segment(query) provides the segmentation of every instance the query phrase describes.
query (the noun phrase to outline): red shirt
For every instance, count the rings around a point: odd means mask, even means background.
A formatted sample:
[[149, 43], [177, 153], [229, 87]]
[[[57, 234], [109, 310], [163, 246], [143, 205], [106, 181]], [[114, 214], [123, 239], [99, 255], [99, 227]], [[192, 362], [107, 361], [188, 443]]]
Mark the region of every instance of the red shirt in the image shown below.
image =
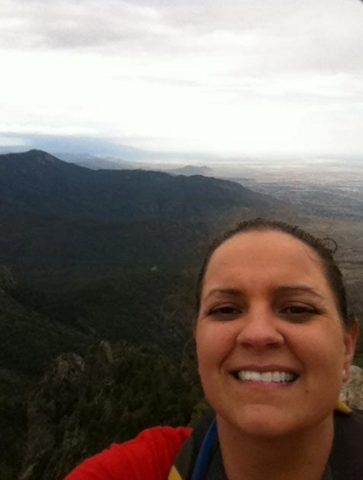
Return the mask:
[[192, 432], [192, 428], [182, 427], [175, 428], [169, 427], [156, 427], [145, 430], [134, 439], [121, 444], [112, 445], [109, 449], [104, 451], [85, 461], [68, 475], [64, 480], [163, 480], [167, 479], [170, 469], [177, 454], [186, 440]]

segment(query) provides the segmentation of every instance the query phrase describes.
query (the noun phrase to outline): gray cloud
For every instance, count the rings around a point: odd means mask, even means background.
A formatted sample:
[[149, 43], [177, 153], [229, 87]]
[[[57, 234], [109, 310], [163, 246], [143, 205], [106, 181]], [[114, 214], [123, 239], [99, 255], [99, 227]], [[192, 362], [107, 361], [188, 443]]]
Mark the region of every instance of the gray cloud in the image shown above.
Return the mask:
[[123, 153], [130, 155], [138, 150], [124, 145], [119, 145], [114, 139], [91, 136], [69, 135], [56, 135], [34, 134], [29, 134], [9, 132], [4, 132], [3, 135], [12, 142], [7, 145], [3, 142], [2, 150], [10, 151], [23, 151], [34, 148], [46, 150], [51, 153], [61, 152], [74, 153], [80, 154], [91, 151], [95, 155], [99, 154], [102, 155], [119, 156]]
[[[167, 149], [174, 142], [200, 149], [214, 141], [213, 148], [223, 141], [237, 150], [244, 143], [239, 129], [247, 129], [246, 142], [259, 144], [263, 131], [265, 135], [264, 144], [272, 148], [276, 137], [281, 146], [289, 142], [292, 150], [301, 138], [301, 146], [335, 146], [342, 151], [352, 144], [356, 150], [361, 149], [361, 121], [363, 98], [363, 56], [361, 52], [363, 41], [363, 2], [355, 0], [275, 0], [268, 2], [246, 0], [0, 0], [0, 50], [3, 72], [0, 100], [3, 116], [0, 123], [2, 130], [42, 132], [95, 132], [109, 138], [130, 136], [143, 148], [143, 136], [155, 145], [165, 140]], [[25, 71], [28, 77], [25, 85], [22, 79]], [[344, 125], [349, 125], [350, 132], [345, 133]]]
[[272, 2], [257, 2], [253, 0], [206, 0], [202, 2], [154, 0], [141, 1], [99, 0], [54, 0], [50, 2], [43, 0], [3, 0], [0, 9], [0, 44], [8, 47], [33, 48], [92, 49], [115, 55], [141, 52], [186, 55], [201, 53], [217, 59], [224, 54], [234, 56], [241, 73], [252, 72], [259, 73], [285, 70], [322, 69], [333, 71], [363, 69], [361, 46], [363, 42], [363, 4], [358, 0], [276, 0]]
[[151, 8], [139, 6], [126, 2], [111, 0], [104, 1], [98, 0], [83, 0], [76, 2], [72, 0], [56, 0], [49, 2], [42, 0], [13, 0], [10, 4], [9, 0], [5, 0], [0, 8], [2, 29], [1, 30], [2, 45], [24, 48], [32, 48], [41, 47], [56, 48], [103, 47], [118, 44], [143, 42], [160, 35], [157, 19], [158, 15], [156, 11]]

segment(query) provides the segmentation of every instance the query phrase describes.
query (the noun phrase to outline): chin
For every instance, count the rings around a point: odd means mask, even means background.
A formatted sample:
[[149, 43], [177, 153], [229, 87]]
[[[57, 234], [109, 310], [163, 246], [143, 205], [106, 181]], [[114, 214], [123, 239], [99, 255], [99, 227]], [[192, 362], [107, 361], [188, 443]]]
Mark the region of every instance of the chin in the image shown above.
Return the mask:
[[275, 438], [281, 436], [287, 435], [293, 431], [294, 427], [291, 425], [286, 424], [286, 419], [283, 421], [277, 417], [271, 418], [271, 416], [263, 415], [258, 412], [249, 412], [248, 415], [240, 416], [236, 418], [225, 418], [221, 419], [222, 422], [228, 424], [228, 428], [235, 430], [240, 434], [250, 436], [248, 437], [253, 437], [269, 439]]
[[316, 417], [309, 414], [303, 415], [296, 412], [289, 412], [269, 406], [254, 405], [244, 408], [246, 412], [231, 416], [229, 411], [224, 415], [217, 415], [218, 423], [222, 428], [232, 431], [239, 435], [245, 435], [267, 441], [279, 438], [288, 438], [319, 427], [325, 421], [331, 421], [333, 413]]

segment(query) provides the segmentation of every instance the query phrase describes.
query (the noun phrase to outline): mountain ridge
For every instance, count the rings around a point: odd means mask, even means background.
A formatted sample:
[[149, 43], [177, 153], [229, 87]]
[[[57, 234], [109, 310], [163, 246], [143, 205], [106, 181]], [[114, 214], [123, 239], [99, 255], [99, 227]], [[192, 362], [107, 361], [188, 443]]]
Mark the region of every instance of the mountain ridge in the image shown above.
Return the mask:
[[196, 175], [187, 177], [182, 175], [169, 175], [169, 173], [138, 170], [92, 170], [60, 160], [44, 151], [32, 150], [24, 153], [0, 155], [0, 202], [5, 207], [48, 215], [95, 219], [105, 221], [127, 222], [141, 220], [163, 219], [184, 220], [209, 218], [229, 209], [258, 207], [268, 209], [277, 202], [271, 197], [254, 192], [235, 182]]

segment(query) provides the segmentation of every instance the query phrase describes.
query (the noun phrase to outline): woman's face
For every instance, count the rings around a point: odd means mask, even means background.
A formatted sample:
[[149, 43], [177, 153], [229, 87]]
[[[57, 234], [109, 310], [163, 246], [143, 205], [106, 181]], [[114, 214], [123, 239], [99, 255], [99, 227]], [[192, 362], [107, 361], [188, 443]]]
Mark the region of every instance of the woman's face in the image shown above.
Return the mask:
[[312, 249], [288, 234], [276, 231], [252, 231], [237, 235], [226, 241], [213, 253], [205, 275], [201, 296], [201, 304], [195, 331], [200, 376], [206, 397], [220, 420], [246, 434], [268, 437], [296, 432], [311, 428], [329, 419], [337, 401], [342, 382], [347, 376], [354, 349], [355, 335], [343, 329], [333, 293], [323, 272], [320, 259]]

